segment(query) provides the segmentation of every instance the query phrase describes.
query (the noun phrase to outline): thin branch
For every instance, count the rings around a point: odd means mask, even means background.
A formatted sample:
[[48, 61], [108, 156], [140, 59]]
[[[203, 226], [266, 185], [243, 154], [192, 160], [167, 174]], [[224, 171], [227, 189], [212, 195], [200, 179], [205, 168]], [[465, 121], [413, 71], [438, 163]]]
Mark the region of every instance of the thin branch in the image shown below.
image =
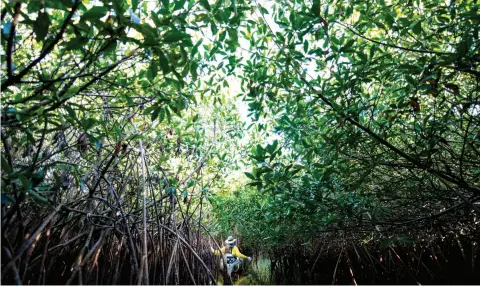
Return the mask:
[[20, 258], [23, 253], [33, 244], [36, 239], [37, 235], [41, 233], [43, 230], [54, 217], [61, 208], [63, 205], [63, 203], [60, 203], [55, 209], [40, 225], [37, 229], [30, 237], [17, 251], [13, 257], [6, 266], [2, 269], [2, 274], [0, 275], [4, 276], [9, 269], [15, 265], [16, 260]]
[[18, 20], [20, 14], [21, 2], [17, 2], [14, 9], [14, 14], [13, 19], [11, 23], [11, 27], [7, 43], [7, 52], [6, 56], [7, 66], [7, 73], [8, 77], [11, 77], [13, 72], [12, 71], [13, 66], [12, 64], [13, 44], [14, 46], [15, 31]]
[[391, 44], [382, 42], [372, 39], [371, 39], [356, 31], [354, 29], [347, 25], [341, 22], [337, 21], [333, 21], [332, 23], [337, 24], [347, 29], [353, 33], [357, 36], [361, 38], [374, 43], [392, 48], [399, 49], [405, 51], [415, 52], [420, 53], [424, 53], [442, 55], [449, 55], [453, 53], [442, 52], [438, 52], [426, 50], [416, 49], [398, 46]]
[[48, 55], [63, 37], [63, 35], [72, 18], [75, 13], [81, 2], [80, 0], [76, 0], [73, 5], [60, 30], [56, 37], [53, 40], [41, 53], [38, 57], [34, 60], [24, 69], [16, 75], [9, 76], [5, 81], [1, 84], [3, 89], [5, 89], [21, 80], [28, 72]]

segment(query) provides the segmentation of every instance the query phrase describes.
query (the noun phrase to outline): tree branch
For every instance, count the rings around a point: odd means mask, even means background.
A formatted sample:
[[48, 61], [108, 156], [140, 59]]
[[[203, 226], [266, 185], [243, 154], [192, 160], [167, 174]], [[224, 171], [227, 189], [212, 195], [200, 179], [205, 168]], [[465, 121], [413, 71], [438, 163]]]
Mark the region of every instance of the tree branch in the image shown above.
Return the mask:
[[17, 83], [22, 78], [35, 66], [47, 56], [53, 49], [63, 37], [63, 35], [68, 25], [81, 2], [80, 0], [76, 0], [73, 5], [59, 32], [52, 42], [44, 49], [38, 57], [29, 64], [26, 68], [22, 70], [19, 74], [10, 76], [1, 84], [3, 89], [7, 88], [12, 85]]
[[381, 45], [388, 47], [402, 50], [407, 51], [421, 53], [425, 53], [443, 55], [448, 55], [452, 53], [441, 52], [438, 52], [426, 50], [422, 50], [404, 47], [398, 46], [391, 44], [382, 42], [372, 39], [371, 39], [356, 31], [354, 29], [347, 25], [341, 22], [336, 21], [332, 22], [338, 24], [341, 26], [347, 29], [353, 33], [357, 36], [368, 41]]

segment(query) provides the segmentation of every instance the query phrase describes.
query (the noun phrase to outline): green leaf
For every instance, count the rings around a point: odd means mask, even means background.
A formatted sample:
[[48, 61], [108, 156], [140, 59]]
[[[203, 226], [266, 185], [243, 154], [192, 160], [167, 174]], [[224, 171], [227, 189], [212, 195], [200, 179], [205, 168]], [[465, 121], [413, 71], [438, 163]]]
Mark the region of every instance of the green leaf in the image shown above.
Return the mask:
[[275, 151], [277, 149], [279, 141], [278, 143], [278, 140], [274, 140], [274, 142], [272, 144], [272, 150]]
[[352, 47], [355, 41], [352, 39], [351, 39], [348, 41], [342, 46], [341, 50], [344, 51], [351, 47], [351, 45]]
[[122, 137], [122, 132], [119, 126], [115, 123], [113, 129], [119, 137]]
[[21, 174], [22, 175], [18, 175], [20, 176], [18, 177], [21, 182], [24, 189], [24, 191], [28, 191], [31, 187], [31, 183], [30, 181], [25, 175]]
[[67, 50], [71, 50], [84, 49], [85, 45], [89, 42], [89, 38], [83, 36], [79, 36], [74, 38], [65, 44], [65, 49]]
[[218, 9], [214, 14], [215, 19], [219, 22], [222, 23], [227, 23], [229, 18], [229, 12], [228, 12], [224, 10]]
[[151, 120], [152, 122], [155, 121], [155, 120], [158, 116], [161, 109], [163, 108], [160, 107], [158, 107], [154, 109], [151, 115]]
[[68, 113], [71, 118], [76, 120], [77, 118], [75, 111], [74, 111], [70, 105], [65, 105], [63, 106]]
[[117, 46], [117, 42], [116, 40], [112, 42], [108, 45], [108, 47], [104, 49], [103, 53], [114, 53], [116, 50]]
[[174, 8], [175, 12], [177, 10], [183, 9], [185, 4], [186, 0], [175, 0], [175, 4]]
[[[45, 7], [48, 8], [58, 9], [67, 11], [68, 6], [69, 7], [72, 7], [72, 2], [70, 1], [69, 6], [66, 2], [70, 0], [61, 0], [62, 1], [56, 0], [47, 0], [45, 1], [41, 1], [45, 3]], [[38, 2], [36, 1], [30, 1], [33, 2]]]
[[158, 54], [159, 58], [159, 63], [163, 73], [166, 75], [171, 71], [168, 60], [164, 53], [161, 50], [157, 49], [156, 53]]
[[3, 172], [4, 170], [7, 174], [11, 174], [12, 173], [12, 169], [10, 165], [9, 166], [7, 159], [6, 161], [6, 157], [5, 159], [2, 153], [1, 158], [1, 168]]
[[313, 1], [313, 4], [311, 8], [311, 12], [318, 17], [320, 17], [320, 5], [319, 1]]
[[253, 180], [257, 180], [254, 175], [248, 172], [244, 172], [244, 173], [249, 179]]
[[161, 108], [159, 114], [159, 121], [160, 123], [163, 122], [163, 121], [165, 117], [165, 109], [163, 108]]
[[211, 8], [209, 3], [208, 0], [199, 0], [200, 5], [204, 7], [206, 10], [211, 11]]
[[121, 15], [126, 11], [127, 11], [128, 8], [125, 2], [123, 1], [112, 1], [114, 10], [116, 14]]
[[151, 82], [153, 82], [158, 73], [157, 61], [152, 61], [149, 68], [147, 72], [147, 79]]
[[138, 8], [139, 0], [132, 0], [132, 10], [134, 11]]
[[210, 24], [211, 31], [212, 35], [216, 35], [218, 31], [218, 29], [215, 23], [215, 22], [212, 21]]
[[308, 41], [304, 41], [303, 48], [304, 52], [307, 53], [308, 52], [309, 42]]
[[264, 14], [268, 15], [269, 13], [269, 11], [267, 9], [260, 5], [258, 5], [258, 7], [260, 10], [262, 14]]
[[101, 6], [95, 6], [93, 7], [83, 14], [82, 19], [84, 21], [90, 21], [94, 20], [97, 21], [101, 18], [105, 16], [108, 11], [107, 7]]
[[169, 0], [162, 0], [163, 9], [164, 8], [168, 10], [169, 6]]
[[39, 1], [28, 1], [27, 9], [28, 13], [32, 13], [40, 11], [43, 7], [42, 3]]
[[40, 12], [34, 24], [33, 29], [35, 33], [37, 42], [42, 42], [45, 38], [48, 33], [48, 30], [51, 23], [48, 14], [43, 12]]
[[179, 31], [168, 31], [164, 36], [164, 42], [167, 43], [171, 43], [178, 42], [185, 39], [190, 39], [190, 36], [186, 34]]
[[195, 62], [192, 62], [190, 68], [190, 72], [192, 76], [192, 80], [195, 81], [197, 80], [198, 76], [197, 70], [198, 66], [199, 65]]
[[416, 34], [418, 35], [420, 34], [422, 30], [422, 25], [421, 27], [422, 20], [415, 22], [410, 25], [410, 29]]
[[171, 120], [171, 114], [168, 108], [163, 109], [165, 110], [166, 118], [167, 116], [167, 120], [170, 124]]
[[96, 122], [96, 120], [92, 118], [86, 118], [88, 119], [83, 119], [82, 122], [82, 127], [83, 127], [85, 131], [87, 131], [91, 128], [93, 127]]
[[391, 28], [392, 24], [393, 26], [394, 20], [393, 16], [390, 13], [386, 14], [385, 19], [385, 20], [389, 27], [390, 26]]
[[191, 57], [195, 56], [197, 54], [198, 50], [198, 48], [203, 41], [203, 39], [200, 39], [195, 45], [192, 49], [190, 53]]

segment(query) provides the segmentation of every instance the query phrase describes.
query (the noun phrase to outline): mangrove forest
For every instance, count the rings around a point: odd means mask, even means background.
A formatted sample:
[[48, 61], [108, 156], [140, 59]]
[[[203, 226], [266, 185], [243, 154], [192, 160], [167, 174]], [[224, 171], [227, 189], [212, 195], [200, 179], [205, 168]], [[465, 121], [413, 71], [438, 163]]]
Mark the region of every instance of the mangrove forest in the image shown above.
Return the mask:
[[1, 110], [1, 283], [19, 285], [251, 285], [294, 284], [354, 285], [363, 284], [480, 284], [480, 2], [476, 0], [1, 0]]

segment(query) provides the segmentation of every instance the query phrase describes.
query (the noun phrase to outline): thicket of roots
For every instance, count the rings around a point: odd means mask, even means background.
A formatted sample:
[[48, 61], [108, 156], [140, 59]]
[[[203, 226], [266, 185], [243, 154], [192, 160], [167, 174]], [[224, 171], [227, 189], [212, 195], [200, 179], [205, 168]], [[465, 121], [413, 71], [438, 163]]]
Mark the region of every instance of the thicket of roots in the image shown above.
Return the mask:
[[[2, 185], [2, 283], [32, 284], [206, 284], [215, 282], [217, 270], [204, 237], [206, 229], [200, 222], [205, 211], [204, 206], [205, 194], [191, 188], [188, 196], [183, 196], [174, 189], [201, 176], [202, 159], [192, 160], [193, 170], [186, 173], [184, 178], [160, 171], [150, 174], [148, 166], [158, 160], [159, 154], [148, 154], [140, 142], [131, 142], [120, 148], [120, 143], [105, 144], [102, 150], [91, 152], [75, 148], [75, 134], [63, 144], [59, 151], [39, 156], [33, 151], [23, 156], [13, 137], [7, 137], [2, 131], [2, 139], [8, 164], [3, 170]], [[26, 172], [30, 181], [29, 190], [24, 190], [20, 180], [8, 179], [15, 176], [15, 172]], [[60, 139], [53, 132], [40, 140], [45, 146], [55, 148]], [[69, 164], [62, 164], [63, 155], [69, 160]]]
[[367, 242], [365, 238], [369, 236], [370, 231], [340, 231], [323, 235], [307, 244], [286, 248], [276, 249], [267, 253], [271, 262], [270, 271], [270, 284], [416, 284], [477, 284], [480, 280], [480, 256], [478, 218], [473, 212], [466, 216], [460, 214], [463, 218], [453, 215], [441, 221], [433, 221], [408, 227], [410, 229], [396, 227], [383, 228]]
[[171, 196], [156, 200], [156, 208], [152, 207], [148, 209], [146, 264], [142, 262], [142, 256], [145, 252], [143, 242], [144, 229], [142, 223], [142, 211], [135, 209], [130, 209], [118, 199], [113, 186], [109, 191], [106, 187], [104, 196], [97, 195], [92, 198], [82, 192], [60, 199], [56, 206], [48, 207], [40, 207], [33, 202], [11, 205], [3, 208], [2, 243], [2, 283], [43, 284], [135, 284], [141, 279], [152, 284], [188, 284], [197, 283], [204, 284], [214, 281], [212, 271], [214, 270], [211, 257], [191, 217], [185, 216], [176, 217], [175, 197]]

